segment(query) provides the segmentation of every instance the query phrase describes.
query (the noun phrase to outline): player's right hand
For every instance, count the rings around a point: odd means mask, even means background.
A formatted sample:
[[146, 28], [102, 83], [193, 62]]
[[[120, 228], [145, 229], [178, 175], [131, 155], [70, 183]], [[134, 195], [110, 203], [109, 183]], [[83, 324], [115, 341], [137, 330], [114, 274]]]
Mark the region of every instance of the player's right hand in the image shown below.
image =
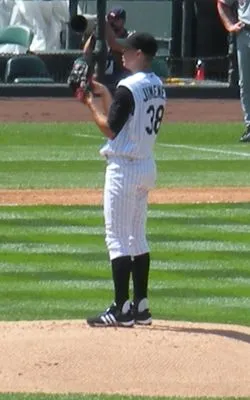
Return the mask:
[[236, 23], [231, 25], [229, 29], [229, 32], [233, 33], [237, 33], [241, 31], [244, 27], [245, 24], [243, 22], [239, 21]]
[[84, 90], [84, 89], [80, 87], [76, 89], [75, 94], [76, 99], [82, 103], [89, 106], [93, 101], [93, 96], [91, 92], [89, 91]]
[[105, 91], [109, 90], [104, 85], [99, 82], [95, 80], [92, 80], [91, 86], [92, 88], [92, 92], [96, 95], [98, 95], [103, 96], [105, 92]]

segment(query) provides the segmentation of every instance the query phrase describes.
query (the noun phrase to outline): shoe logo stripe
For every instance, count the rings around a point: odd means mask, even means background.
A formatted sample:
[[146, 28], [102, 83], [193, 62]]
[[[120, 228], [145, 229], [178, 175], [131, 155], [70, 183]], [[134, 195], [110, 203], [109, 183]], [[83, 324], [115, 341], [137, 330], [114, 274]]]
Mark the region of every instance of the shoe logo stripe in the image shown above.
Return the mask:
[[106, 314], [105, 316], [107, 324], [112, 325], [112, 319], [110, 317], [111, 314]]
[[100, 317], [102, 321], [105, 325], [108, 325], [108, 322], [106, 320], [106, 315], [104, 315]]
[[108, 313], [106, 314], [101, 316], [101, 318], [102, 322], [106, 325], [114, 325], [116, 324], [116, 320], [114, 316], [112, 315], [114, 314]]
[[113, 324], [117, 324], [115, 323], [117, 322], [113, 314], [109, 314], [109, 316], [111, 320], [113, 323]]

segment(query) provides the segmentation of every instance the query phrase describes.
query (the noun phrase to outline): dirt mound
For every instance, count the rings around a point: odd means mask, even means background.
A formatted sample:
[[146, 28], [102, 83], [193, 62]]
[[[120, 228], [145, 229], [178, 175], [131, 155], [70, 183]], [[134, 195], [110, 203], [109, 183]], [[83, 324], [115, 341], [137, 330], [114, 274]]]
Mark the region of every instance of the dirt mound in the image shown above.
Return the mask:
[[41, 321], [39, 322], [12, 322], [0, 324], [0, 345], [1, 355], [0, 362], [1, 392], [36, 392], [59, 393], [77, 392], [86, 393], [117, 393], [129, 395], [170, 396], [250, 396], [250, 376], [249, 372], [250, 358], [250, 328], [235, 326], [157, 321], [150, 327], [120, 328], [91, 328], [81, 321]]

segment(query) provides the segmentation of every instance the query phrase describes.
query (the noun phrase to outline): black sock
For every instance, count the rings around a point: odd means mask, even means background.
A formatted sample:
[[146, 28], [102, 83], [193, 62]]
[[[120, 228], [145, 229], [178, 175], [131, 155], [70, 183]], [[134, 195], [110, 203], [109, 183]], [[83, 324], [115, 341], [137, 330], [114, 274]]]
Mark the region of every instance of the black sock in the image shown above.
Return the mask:
[[130, 256], [124, 256], [111, 260], [112, 266], [112, 271], [115, 293], [115, 301], [118, 307], [122, 307], [125, 301], [129, 299], [129, 283], [131, 268], [132, 261]]
[[148, 282], [150, 263], [150, 256], [149, 252], [138, 256], [135, 256], [133, 261], [132, 264], [132, 273], [134, 292], [134, 300], [135, 302], [147, 297], [148, 287]]

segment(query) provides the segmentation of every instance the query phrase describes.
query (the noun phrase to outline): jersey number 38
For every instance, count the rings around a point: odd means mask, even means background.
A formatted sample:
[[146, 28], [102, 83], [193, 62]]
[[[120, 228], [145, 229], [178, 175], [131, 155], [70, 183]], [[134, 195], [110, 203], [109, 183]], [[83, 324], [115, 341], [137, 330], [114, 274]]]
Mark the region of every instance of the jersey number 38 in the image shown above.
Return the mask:
[[151, 104], [148, 108], [146, 113], [149, 115], [149, 126], [146, 127], [146, 130], [147, 134], [151, 135], [152, 133], [157, 134], [159, 130], [163, 118], [164, 112], [164, 107], [165, 106], [161, 105], [157, 108], [156, 108], [152, 105]]

